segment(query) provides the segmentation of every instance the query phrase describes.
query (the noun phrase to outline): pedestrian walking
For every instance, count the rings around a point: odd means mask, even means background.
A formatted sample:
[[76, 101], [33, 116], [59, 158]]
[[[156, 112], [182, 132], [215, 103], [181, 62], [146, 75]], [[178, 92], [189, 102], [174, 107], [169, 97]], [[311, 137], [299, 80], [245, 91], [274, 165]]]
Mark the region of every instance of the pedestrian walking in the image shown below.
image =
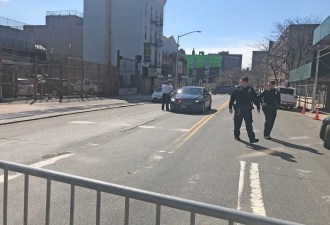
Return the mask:
[[259, 97], [261, 101], [262, 105], [262, 110], [265, 116], [264, 133], [264, 138], [269, 140], [271, 139], [270, 135], [273, 128], [274, 124], [277, 114], [277, 110], [280, 104], [281, 99], [280, 97], [280, 93], [275, 87], [275, 81], [269, 81], [268, 84], [268, 89], [261, 93]]
[[231, 96], [229, 106], [229, 111], [232, 115], [234, 107], [234, 138], [240, 142], [240, 130], [242, 123], [243, 119], [244, 119], [250, 143], [255, 143], [259, 142], [259, 139], [256, 139], [252, 124], [253, 122], [252, 112], [253, 108], [253, 102], [257, 108], [258, 113], [260, 113], [260, 103], [257, 95], [253, 87], [248, 86], [248, 81], [249, 81], [248, 77], [241, 77], [238, 88], [236, 87]]
[[170, 94], [173, 89], [173, 86], [169, 84], [168, 80], [167, 82], [166, 80], [162, 86], [162, 94], [163, 92], [162, 99], [162, 110], [164, 110], [164, 106], [166, 105], [166, 110], [169, 111], [169, 104], [171, 100]]

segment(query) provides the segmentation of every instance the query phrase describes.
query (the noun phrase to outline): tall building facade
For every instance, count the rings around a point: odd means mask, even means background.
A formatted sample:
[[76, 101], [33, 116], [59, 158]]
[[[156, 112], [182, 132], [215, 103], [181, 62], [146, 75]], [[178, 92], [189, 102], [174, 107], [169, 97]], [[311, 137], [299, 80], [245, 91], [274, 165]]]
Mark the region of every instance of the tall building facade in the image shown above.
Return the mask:
[[253, 51], [252, 56], [252, 70], [256, 70], [257, 69], [261, 66], [265, 66], [267, 63], [267, 59], [269, 52], [270, 51]]
[[313, 38], [313, 33], [315, 29], [320, 25], [318, 24], [297, 24], [293, 25], [289, 25], [283, 33], [276, 42], [270, 44], [269, 55], [270, 72], [269, 79], [271, 80], [275, 80], [275, 74], [279, 85], [289, 85], [289, 75], [290, 71], [299, 67], [304, 64], [312, 62], [314, 57]]
[[[84, 60], [99, 63], [108, 63], [112, 65], [117, 65], [117, 51], [120, 51], [120, 55], [123, 59], [134, 60], [137, 55], [142, 55], [142, 61], [139, 65], [139, 72], [144, 78], [145, 86], [152, 86], [155, 77], [161, 74], [162, 48], [163, 24], [164, 7], [167, 0], [100, 0], [96, 2], [93, 0], [84, 0], [85, 4], [84, 41]], [[120, 76], [122, 76], [123, 86], [130, 86], [132, 71], [135, 71], [134, 68], [129, 68], [125, 63], [125, 69], [120, 69]], [[136, 66], [132, 62], [131, 67]], [[124, 73], [129, 70], [131, 73]]]
[[24, 25], [24, 31], [30, 33], [31, 33], [35, 43], [43, 45], [47, 50], [48, 54], [50, 57], [54, 56], [62, 58], [73, 57], [78, 58], [82, 58], [83, 52], [83, 14], [79, 12], [75, 11], [48, 11], [46, 18], [46, 25]]
[[227, 52], [223, 51], [225, 52], [221, 52], [217, 53], [222, 57], [222, 72], [226, 73], [237, 72], [242, 70], [242, 54], [231, 54], [228, 52]]

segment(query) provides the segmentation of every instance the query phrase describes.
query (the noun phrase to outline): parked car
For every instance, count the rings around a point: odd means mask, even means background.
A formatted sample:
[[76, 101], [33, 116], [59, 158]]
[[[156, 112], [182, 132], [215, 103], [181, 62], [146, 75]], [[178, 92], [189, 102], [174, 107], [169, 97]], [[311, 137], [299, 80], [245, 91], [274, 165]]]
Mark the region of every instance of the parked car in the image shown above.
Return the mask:
[[210, 110], [212, 105], [212, 100], [211, 96], [209, 92], [206, 88], [202, 87], [192, 86], [186, 86], [179, 90], [178, 91], [171, 99], [170, 108], [172, 112], [182, 111], [187, 112], [196, 112], [203, 113], [207, 110]]
[[16, 96], [34, 96], [35, 92], [35, 87], [29, 79], [25, 78], [17, 78], [17, 83], [15, 93]]
[[[81, 91], [85, 94], [95, 95], [95, 94], [99, 92], [99, 89], [97, 81], [86, 79], [85, 79], [82, 87], [81, 88], [81, 83], [76, 83], [74, 86], [74, 90], [76, 93], [80, 93]], [[82, 88], [82, 90], [80, 89]]]
[[[162, 89], [161, 87], [157, 88], [153, 91], [153, 92], [151, 96], [151, 101], [154, 102], [162, 102], [162, 98], [163, 94]], [[174, 92], [175, 94], [174, 90], [170, 93], [171, 97], [174, 96]]]
[[[61, 82], [60, 78], [47, 78], [45, 83], [44, 85], [47, 89], [45, 93], [45, 94], [49, 94], [48, 93], [53, 96], [59, 96], [61, 88]], [[66, 80], [67, 79], [62, 79], [62, 89], [63, 95], [69, 95], [73, 93], [73, 85]]]
[[160, 88], [156, 88], [153, 92], [151, 96], [151, 101], [154, 102], [161, 102], [162, 100], [162, 96], [163, 94], [161, 86]]
[[330, 116], [328, 117], [327, 117], [323, 120], [320, 131], [320, 137], [324, 142], [324, 147], [328, 149], [330, 149]]
[[288, 87], [278, 86], [277, 89], [280, 93], [281, 100], [280, 105], [280, 107], [288, 108], [292, 110], [296, 105], [297, 99], [296, 93], [296, 89], [291, 87]]

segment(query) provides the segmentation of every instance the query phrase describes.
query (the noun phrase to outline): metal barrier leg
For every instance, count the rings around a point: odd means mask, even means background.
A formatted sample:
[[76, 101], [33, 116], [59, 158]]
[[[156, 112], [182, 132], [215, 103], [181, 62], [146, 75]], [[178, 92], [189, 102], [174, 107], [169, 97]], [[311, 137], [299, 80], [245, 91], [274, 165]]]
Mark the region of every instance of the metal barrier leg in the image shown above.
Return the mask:
[[195, 213], [193, 212], [191, 212], [190, 224], [193, 225], [195, 225]]
[[51, 193], [51, 180], [48, 179], [47, 182], [47, 186], [46, 201], [46, 212], [45, 225], [50, 225], [50, 209]]
[[230, 220], [229, 219], [228, 225], [234, 225], [234, 222]]
[[70, 225], [74, 225], [74, 217], [75, 201], [75, 185], [71, 185], [71, 195], [70, 210]]
[[4, 186], [3, 203], [3, 225], [7, 225], [7, 217], [8, 201], [8, 170], [4, 170]]
[[28, 225], [28, 210], [29, 194], [29, 175], [25, 174], [24, 191], [24, 218], [23, 223], [24, 225]]
[[130, 199], [126, 197], [125, 200], [125, 223], [123, 224], [128, 225], [129, 225], [129, 203], [130, 205], [129, 201]]
[[157, 203], [156, 210], [156, 225], [160, 225], [160, 221], [161, 211], [161, 205], [158, 205]]
[[101, 208], [101, 192], [99, 191], [97, 191], [97, 197], [96, 212], [96, 225], [100, 225]]

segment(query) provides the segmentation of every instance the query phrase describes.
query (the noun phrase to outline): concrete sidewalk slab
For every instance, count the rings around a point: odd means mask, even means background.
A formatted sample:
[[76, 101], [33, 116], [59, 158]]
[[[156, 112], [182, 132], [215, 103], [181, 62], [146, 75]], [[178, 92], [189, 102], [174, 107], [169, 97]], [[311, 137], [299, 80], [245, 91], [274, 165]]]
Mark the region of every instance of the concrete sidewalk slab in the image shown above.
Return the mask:
[[116, 108], [133, 106], [147, 102], [150, 99], [149, 96], [121, 96], [117, 98], [107, 98], [71, 99], [64, 99], [60, 104], [58, 99], [40, 100], [35, 101], [31, 99], [23, 101], [13, 101], [5, 103], [0, 103], [0, 125], [47, 118], [87, 112], [111, 109]]

